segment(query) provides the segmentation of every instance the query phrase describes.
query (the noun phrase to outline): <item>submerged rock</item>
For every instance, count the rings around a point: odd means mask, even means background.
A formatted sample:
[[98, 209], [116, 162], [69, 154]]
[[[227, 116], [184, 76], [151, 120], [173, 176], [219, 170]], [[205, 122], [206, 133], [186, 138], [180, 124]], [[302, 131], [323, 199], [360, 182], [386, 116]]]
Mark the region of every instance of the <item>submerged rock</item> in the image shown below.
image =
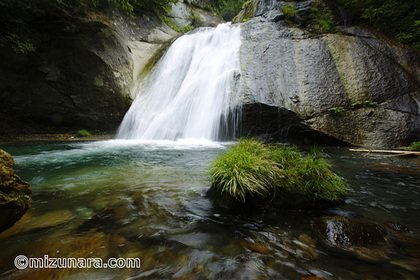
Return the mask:
[[31, 197], [32, 193], [29, 183], [22, 181], [14, 172], [12, 168], [14, 161], [10, 154], [0, 149], [0, 232], [14, 225], [25, 213], [30, 207], [32, 203]]
[[34, 215], [31, 211], [25, 215], [11, 228], [5, 231], [0, 234], [0, 238], [5, 238], [20, 233], [24, 232], [35, 231], [59, 226], [69, 222], [75, 214], [66, 209], [61, 209], [48, 212], [39, 216]]
[[384, 221], [380, 223], [387, 229], [391, 236], [393, 241], [394, 241], [398, 252], [391, 261], [391, 264], [398, 266], [402, 268], [407, 271], [414, 273], [418, 277], [420, 277], [420, 236], [416, 234], [410, 229], [406, 226], [398, 222], [394, 221]]
[[368, 169], [375, 172], [388, 173], [416, 174], [420, 174], [420, 158], [416, 156], [412, 157], [413, 156], [408, 156], [404, 157], [389, 157], [382, 159], [378, 160], [378, 161], [365, 167]]
[[316, 250], [316, 246], [313, 239], [308, 235], [304, 233], [299, 236], [296, 240], [293, 240], [293, 242], [298, 248], [303, 253], [300, 253], [302, 258], [310, 260], [318, 259], [319, 256], [317, 251]]
[[362, 260], [373, 262], [380, 262], [387, 261], [391, 252], [391, 246], [388, 239], [386, 230], [382, 227], [374, 223], [337, 216], [331, 217], [323, 216], [316, 219], [314, 223], [314, 229], [320, 240], [326, 245], [350, 254]]
[[[109, 254], [110, 241], [109, 237], [102, 233], [96, 233], [88, 235], [75, 235], [69, 234], [56, 237], [42, 238], [34, 241], [29, 249], [25, 254], [28, 258], [36, 258], [40, 261], [46, 255], [50, 260], [55, 258], [56, 262], [46, 262], [47, 267], [42, 267], [39, 263], [37, 268], [18, 270], [11, 273], [14, 279], [77, 279], [90, 278], [83, 274], [88, 269], [82, 269], [78, 267], [94, 267], [95, 263], [88, 263], [86, 258], [101, 258], [105, 263], [109, 257], [117, 257]], [[62, 258], [60, 263], [56, 258]]]
[[115, 228], [115, 224], [117, 221], [116, 215], [117, 217], [116, 211], [112, 208], [106, 208], [96, 213], [89, 219], [82, 223], [76, 230], [76, 232], [99, 231], [104, 231], [106, 232], [114, 229]]
[[[409, 258], [413, 258], [418, 260], [416, 261], [420, 263], [419, 255], [420, 257], [420, 236], [416, 234], [410, 229], [406, 226], [398, 222], [392, 221], [385, 221], [381, 223], [387, 230], [390, 234], [393, 241], [401, 254], [397, 255], [404, 255]], [[420, 272], [420, 268], [419, 266], [418, 272]]]

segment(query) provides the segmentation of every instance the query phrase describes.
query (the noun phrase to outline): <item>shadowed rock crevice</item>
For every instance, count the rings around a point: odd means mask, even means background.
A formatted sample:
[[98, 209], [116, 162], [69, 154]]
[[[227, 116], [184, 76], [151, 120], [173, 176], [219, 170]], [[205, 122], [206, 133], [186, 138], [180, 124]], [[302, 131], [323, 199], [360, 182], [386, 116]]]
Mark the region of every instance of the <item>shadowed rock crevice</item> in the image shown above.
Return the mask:
[[238, 138], [243, 137], [249, 137], [256, 136], [267, 141], [278, 141], [282, 142], [291, 141], [296, 144], [322, 144], [346, 146], [349, 143], [315, 130], [306, 125], [304, 121], [295, 112], [279, 107], [258, 103], [256, 104], [246, 104], [241, 106], [239, 116], [241, 120], [237, 128], [239, 133], [231, 136]]

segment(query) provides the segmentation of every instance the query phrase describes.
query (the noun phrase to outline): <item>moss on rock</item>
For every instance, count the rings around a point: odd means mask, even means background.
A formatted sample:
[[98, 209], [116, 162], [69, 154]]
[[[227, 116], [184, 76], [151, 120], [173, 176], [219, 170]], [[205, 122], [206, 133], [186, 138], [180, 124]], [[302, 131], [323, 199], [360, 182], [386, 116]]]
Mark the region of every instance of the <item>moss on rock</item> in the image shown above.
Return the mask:
[[25, 213], [30, 207], [32, 203], [32, 197], [31, 199], [32, 192], [29, 183], [23, 181], [15, 174], [12, 168], [14, 161], [10, 154], [0, 149], [0, 232], [14, 225]]
[[247, 1], [245, 5], [244, 4], [244, 9], [243, 9], [233, 18], [232, 22], [235, 23], [239, 23], [248, 21], [250, 18], [254, 17], [258, 8], [258, 6], [259, 0], [250, 0], [252, 1]]

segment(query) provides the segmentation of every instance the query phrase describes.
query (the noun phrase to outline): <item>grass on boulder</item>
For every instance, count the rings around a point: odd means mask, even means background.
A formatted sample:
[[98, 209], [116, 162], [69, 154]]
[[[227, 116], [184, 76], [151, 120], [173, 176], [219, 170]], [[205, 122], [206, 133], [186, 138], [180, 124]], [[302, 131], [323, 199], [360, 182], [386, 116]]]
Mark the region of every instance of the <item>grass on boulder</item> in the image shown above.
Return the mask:
[[269, 145], [254, 139], [243, 139], [231, 146], [227, 151], [212, 162], [209, 172], [213, 179], [210, 191], [213, 197], [218, 197], [226, 201], [243, 203], [267, 199], [288, 208], [310, 208], [328, 204], [336, 204], [342, 201], [346, 193], [346, 188], [342, 180], [330, 170], [330, 166], [322, 156], [322, 150], [313, 148], [307, 158], [302, 157], [297, 148]]
[[86, 137], [91, 136], [91, 133], [84, 129], [77, 131], [77, 135], [80, 137]]

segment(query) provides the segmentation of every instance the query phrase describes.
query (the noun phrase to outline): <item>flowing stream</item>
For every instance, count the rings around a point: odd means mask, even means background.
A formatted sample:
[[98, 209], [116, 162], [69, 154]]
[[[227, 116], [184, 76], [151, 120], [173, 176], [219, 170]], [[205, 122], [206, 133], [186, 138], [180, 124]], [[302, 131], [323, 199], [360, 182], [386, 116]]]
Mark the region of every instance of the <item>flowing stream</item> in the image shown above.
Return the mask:
[[220, 24], [217, 28], [202, 28], [178, 38], [137, 89], [135, 100], [126, 115], [117, 134], [117, 138], [125, 139], [172, 140], [187, 138], [217, 140], [225, 138], [226, 127], [235, 128], [228, 122], [236, 122], [229, 117], [232, 108], [236, 105], [236, 91], [240, 77], [239, 68], [240, 27], [228, 24]]
[[[368, 262], [323, 246], [313, 231], [313, 220], [322, 215], [336, 215], [378, 222], [386, 220], [397, 221], [409, 227], [418, 236], [420, 232], [420, 199], [419, 172], [393, 170], [387, 171], [382, 157], [349, 152], [347, 148], [326, 150], [335, 171], [346, 180], [349, 192], [344, 205], [322, 211], [286, 211], [270, 208], [253, 211], [232, 211], [216, 207], [206, 195], [211, 183], [206, 173], [209, 162], [226, 149], [229, 143], [191, 140], [167, 141], [127, 140], [113, 140], [100, 142], [25, 143], [3, 144], [1, 148], [12, 154], [16, 162], [15, 171], [20, 177], [30, 183], [33, 191], [33, 206], [18, 224], [0, 235], [0, 279], [239, 279], [300, 279], [316, 275], [327, 279], [416, 279], [417, 258], [402, 249], [391, 255], [389, 260], [380, 264]], [[12, 263], [17, 255], [32, 257], [98, 257], [103, 259], [136, 257], [141, 259], [141, 268], [109, 269], [35, 269], [17, 270]], [[409, 240], [414, 249], [419, 250], [419, 244]]]

